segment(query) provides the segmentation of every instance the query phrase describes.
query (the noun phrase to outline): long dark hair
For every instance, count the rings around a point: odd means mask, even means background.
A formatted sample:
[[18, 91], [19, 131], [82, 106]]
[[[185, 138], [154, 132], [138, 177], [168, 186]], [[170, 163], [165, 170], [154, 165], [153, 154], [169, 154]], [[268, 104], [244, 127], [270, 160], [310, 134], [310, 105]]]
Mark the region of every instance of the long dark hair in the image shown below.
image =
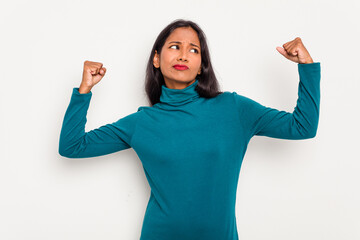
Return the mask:
[[211, 62], [210, 55], [207, 43], [205, 34], [197, 24], [189, 20], [180, 19], [176, 19], [168, 25], [161, 31], [156, 40], [154, 44], [147, 64], [145, 82], [145, 89], [149, 102], [151, 106], [159, 102], [161, 93], [161, 87], [165, 84], [163, 76], [161, 72], [160, 68], [155, 68], [153, 64], [153, 60], [155, 53], [155, 49], [159, 55], [165, 42], [168, 37], [176, 28], [183, 27], [190, 27], [196, 31], [200, 42], [201, 52], [201, 74], [196, 75], [196, 79], [198, 79], [198, 83], [195, 89], [199, 93], [200, 97], [212, 98], [224, 92], [219, 91], [219, 84], [215, 75]]

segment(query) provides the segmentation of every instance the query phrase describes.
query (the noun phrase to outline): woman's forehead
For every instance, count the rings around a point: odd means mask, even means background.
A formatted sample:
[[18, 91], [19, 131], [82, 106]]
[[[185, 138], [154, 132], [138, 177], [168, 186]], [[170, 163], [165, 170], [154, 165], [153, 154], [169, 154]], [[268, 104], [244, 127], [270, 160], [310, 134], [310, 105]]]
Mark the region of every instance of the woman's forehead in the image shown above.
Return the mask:
[[175, 41], [179, 42], [184, 43], [184, 42], [191, 43], [198, 45], [200, 44], [200, 42], [196, 31], [191, 28], [185, 28], [181, 27], [183, 28], [178, 28], [173, 31], [169, 36], [166, 41], [167, 42]]

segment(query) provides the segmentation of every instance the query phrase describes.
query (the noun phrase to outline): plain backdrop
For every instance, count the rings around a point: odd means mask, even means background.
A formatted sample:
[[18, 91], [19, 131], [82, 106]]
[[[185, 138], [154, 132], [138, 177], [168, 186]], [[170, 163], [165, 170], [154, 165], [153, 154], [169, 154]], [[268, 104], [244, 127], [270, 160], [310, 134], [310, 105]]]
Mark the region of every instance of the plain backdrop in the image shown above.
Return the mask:
[[80, 240], [138, 240], [150, 191], [141, 162], [132, 148], [104, 156], [81, 159], [67, 159], [58, 154], [58, 144], [62, 121], [74, 87], [80, 87], [84, 60], [102, 62], [107, 69], [106, 76], [92, 90], [93, 94], [87, 116], [86, 131], [102, 126], [136, 111], [138, 107], [148, 105], [144, 89], [145, 68], [155, 39], [162, 29], [173, 20], [181, 18], [196, 22], [206, 34], [216, 75], [223, 91], [235, 91], [270, 107], [292, 112], [296, 104], [299, 76], [296, 63], [290, 61], [277, 52], [276, 48], [299, 36], [315, 62], [321, 63], [321, 92], [320, 119], [316, 138], [304, 140], [285, 140], [255, 135], [250, 142], [241, 169], [237, 191], [236, 214], [238, 231], [240, 240], [317, 240], [360, 239], [360, 214], [359, 99], [359, 79], [360, 5], [358, 1], [287, 1], [283, 0], [259, 1], [204, 1], [185, 0], [179, 1], [81, 1], [77, 0], [47, 1], [3, 1], [0, 10], [0, 82], [0, 240]]

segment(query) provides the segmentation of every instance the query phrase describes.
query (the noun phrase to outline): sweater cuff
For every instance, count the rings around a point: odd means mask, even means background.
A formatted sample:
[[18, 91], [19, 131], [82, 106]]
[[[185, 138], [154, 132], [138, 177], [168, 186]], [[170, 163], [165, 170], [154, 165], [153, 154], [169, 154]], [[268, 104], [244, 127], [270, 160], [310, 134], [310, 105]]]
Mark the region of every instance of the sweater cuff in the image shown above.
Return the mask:
[[320, 62], [314, 62], [312, 63], [298, 63], [299, 68], [300, 67], [315, 68], [320, 68]]
[[304, 72], [309, 72], [313, 73], [316, 72], [320, 72], [320, 67], [321, 69], [320, 62], [314, 62], [312, 63], [302, 64], [298, 63], [298, 71], [301, 72], [306, 71]]
[[92, 94], [91, 90], [89, 93], [85, 93], [81, 94], [79, 91], [79, 87], [74, 87], [73, 90], [73, 95], [86, 96], [91, 96]]

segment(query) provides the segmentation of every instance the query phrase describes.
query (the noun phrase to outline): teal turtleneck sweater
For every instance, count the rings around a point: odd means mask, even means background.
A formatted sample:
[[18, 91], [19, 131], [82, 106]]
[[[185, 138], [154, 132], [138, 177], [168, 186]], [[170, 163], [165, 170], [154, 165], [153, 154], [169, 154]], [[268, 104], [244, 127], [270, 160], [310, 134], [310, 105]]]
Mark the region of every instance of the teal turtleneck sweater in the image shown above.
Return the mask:
[[307, 64], [298, 64], [299, 80], [297, 105], [292, 113], [264, 106], [257, 102], [234, 92], [225, 92], [213, 98], [208, 99], [200, 97], [196, 90], [198, 80], [184, 89], [171, 89], [163, 85], [160, 102], [150, 107], [141, 105], [137, 111], [121, 118], [115, 122], [100, 127], [85, 133], [86, 116], [92, 93], [80, 94], [77, 88], [73, 88], [71, 99], [64, 118], [60, 135], [59, 148], [60, 155], [70, 158], [84, 158], [104, 155], [131, 148], [136, 152], [141, 162], [151, 189], [151, 193], [143, 221], [140, 240], [238, 240], [235, 209], [237, 185], [241, 164], [249, 142], [254, 135], [258, 135], [284, 139], [312, 139], [316, 134], [319, 116], [320, 90], [320, 62]]

